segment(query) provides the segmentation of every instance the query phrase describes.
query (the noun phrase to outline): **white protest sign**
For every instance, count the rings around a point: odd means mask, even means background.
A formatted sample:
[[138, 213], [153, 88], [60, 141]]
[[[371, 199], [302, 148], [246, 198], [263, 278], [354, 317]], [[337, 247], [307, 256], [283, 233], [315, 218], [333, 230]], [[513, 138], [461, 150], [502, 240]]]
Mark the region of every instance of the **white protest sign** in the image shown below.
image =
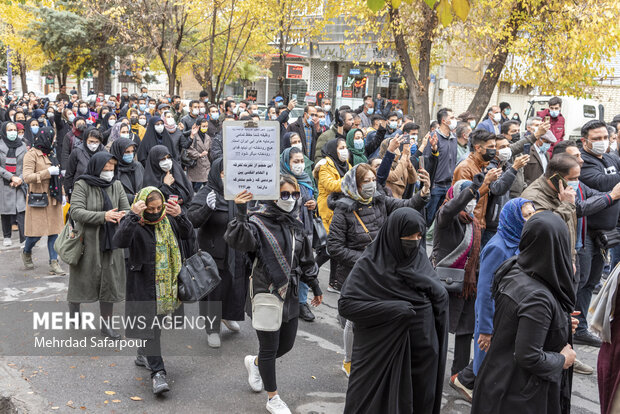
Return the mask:
[[279, 198], [280, 190], [279, 182], [280, 176], [280, 124], [276, 121], [261, 121], [257, 123], [250, 121], [224, 121], [223, 128], [224, 195], [226, 200], [233, 200], [237, 194], [246, 189], [253, 194], [255, 200], [275, 200]]

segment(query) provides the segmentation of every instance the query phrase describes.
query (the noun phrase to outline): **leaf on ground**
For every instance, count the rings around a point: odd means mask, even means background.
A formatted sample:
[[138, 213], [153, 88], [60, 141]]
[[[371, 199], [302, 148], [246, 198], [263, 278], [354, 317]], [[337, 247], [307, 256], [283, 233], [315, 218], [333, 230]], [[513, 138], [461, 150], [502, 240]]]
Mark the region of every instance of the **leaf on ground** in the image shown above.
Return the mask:
[[105, 391], [105, 394], [108, 395], [114, 395], [117, 393], [114, 391]]
[[52, 406], [51, 409], [54, 410], [59, 410], [59, 406]]
[[142, 401], [143, 399], [141, 397], [137, 396], [134, 396], [130, 397], [131, 400], [136, 401]]
[[140, 381], [144, 378], [140, 377], [136, 377], [134, 378], [138, 381]]
[[80, 375], [80, 379], [84, 379], [86, 377], [84, 375]]
[[105, 383], [109, 383], [111, 381], [107, 380], [102, 381]]
[[116, 365], [116, 363], [113, 363], [109, 364], [109, 367], [115, 367]]
[[114, 403], [119, 403], [122, 401], [119, 399], [115, 399], [111, 401]]
[[77, 368], [75, 367], [77, 366], [71, 366], [68, 368], [73, 369]]

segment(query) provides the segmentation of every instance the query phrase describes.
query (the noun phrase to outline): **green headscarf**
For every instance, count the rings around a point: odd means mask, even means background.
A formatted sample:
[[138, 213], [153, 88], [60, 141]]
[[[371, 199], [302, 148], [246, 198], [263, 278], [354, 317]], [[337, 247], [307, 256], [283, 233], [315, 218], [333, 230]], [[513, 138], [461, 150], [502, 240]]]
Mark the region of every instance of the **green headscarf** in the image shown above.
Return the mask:
[[[169, 222], [164, 204], [161, 217], [157, 222], [147, 222], [143, 216], [141, 222], [147, 225], [151, 225], [155, 227], [156, 248], [155, 267], [155, 281], [157, 305], [157, 314], [167, 314], [172, 312], [179, 307], [181, 303], [178, 299], [178, 275], [181, 269], [182, 263], [181, 255], [176, 237]], [[150, 186], [141, 189], [134, 200], [134, 204], [140, 201], [146, 202], [147, 198], [152, 192], [156, 192], [160, 194], [162, 203], [165, 199], [163, 195], [156, 187]]]
[[360, 149], [356, 149], [354, 145], [354, 136], [357, 131], [363, 131], [360, 129], [351, 129], [348, 133], [346, 137], [346, 144], [348, 148], [352, 158], [352, 165], [355, 166], [355, 165], [369, 162], [365, 154], [365, 148]]

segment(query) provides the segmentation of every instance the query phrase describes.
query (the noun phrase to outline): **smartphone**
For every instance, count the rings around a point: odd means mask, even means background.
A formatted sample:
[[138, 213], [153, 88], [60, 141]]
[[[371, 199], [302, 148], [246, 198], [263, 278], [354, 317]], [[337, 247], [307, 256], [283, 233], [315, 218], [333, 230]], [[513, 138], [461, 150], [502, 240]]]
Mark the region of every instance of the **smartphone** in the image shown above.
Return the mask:
[[293, 100], [297, 100], [297, 94], [292, 94], [291, 99]]
[[545, 122], [550, 122], [550, 116], [545, 116], [544, 121]]
[[170, 195], [168, 199], [169, 204], [170, 203], [174, 202], [172, 203], [178, 204], [179, 197], [177, 196], [179, 195]]
[[419, 162], [419, 169], [425, 169], [424, 165], [424, 161], [425, 159], [423, 155], [421, 157], [420, 155]]
[[403, 144], [410, 144], [411, 142], [411, 140], [410, 135], [404, 135], [403, 137], [404, 141], [403, 139]]
[[566, 180], [558, 174], [556, 172], [550, 179], [550, 180], [559, 193], [560, 189], [559, 183], [562, 182], [564, 190], [565, 189], [568, 187]]
[[531, 147], [531, 143], [526, 143], [525, 145], [524, 143], [523, 154], [528, 155], [530, 154]]

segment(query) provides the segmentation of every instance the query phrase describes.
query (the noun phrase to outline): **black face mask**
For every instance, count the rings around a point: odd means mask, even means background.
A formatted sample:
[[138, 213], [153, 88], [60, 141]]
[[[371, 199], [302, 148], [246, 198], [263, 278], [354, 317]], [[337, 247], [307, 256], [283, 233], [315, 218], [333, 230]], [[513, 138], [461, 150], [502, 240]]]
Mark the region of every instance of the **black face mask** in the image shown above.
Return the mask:
[[130, 122], [133, 126], [134, 125], [138, 123], [138, 118], [132, 117], [130, 118]]
[[490, 161], [496, 157], [496, 149], [486, 149], [486, 153], [482, 155], [482, 157], [485, 162], [489, 162]]
[[161, 217], [163, 212], [163, 208], [159, 213], [149, 213], [146, 211], [143, 212], [142, 215], [145, 221], [146, 220], [148, 222], [154, 222], [158, 221]]
[[401, 243], [403, 247], [404, 253], [405, 251], [406, 256], [411, 256], [419, 246], [420, 240], [413, 240], [401, 239]]
[[511, 135], [512, 141], [515, 142], [519, 140], [520, 138], [520, 133], [515, 133]]

